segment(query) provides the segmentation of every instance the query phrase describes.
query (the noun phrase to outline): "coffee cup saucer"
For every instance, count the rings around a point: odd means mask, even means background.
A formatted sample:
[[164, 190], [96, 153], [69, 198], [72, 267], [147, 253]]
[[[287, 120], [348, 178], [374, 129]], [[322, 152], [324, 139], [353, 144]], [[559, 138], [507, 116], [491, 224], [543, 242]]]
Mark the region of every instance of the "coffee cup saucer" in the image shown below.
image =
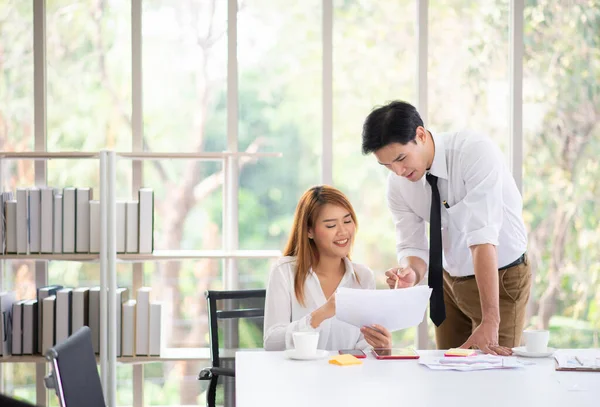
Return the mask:
[[329, 352], [325, 350], [316, 350], [316, 352], [309, 354], [300, 353], [295, 349], [287, 349], [285, 352], [286, 357], [290, 359], [297, 360], [315, 360], [324, 358], [329, 356]]
[[517, 356], [537, 358], [541, 358], [551, 356], [556, 350], [555, 348], [547, 347], [545, 351], [543, 352], [528, 352], [525, 346], [521, 346], [519, 347], [512, 348], [513, 354]]

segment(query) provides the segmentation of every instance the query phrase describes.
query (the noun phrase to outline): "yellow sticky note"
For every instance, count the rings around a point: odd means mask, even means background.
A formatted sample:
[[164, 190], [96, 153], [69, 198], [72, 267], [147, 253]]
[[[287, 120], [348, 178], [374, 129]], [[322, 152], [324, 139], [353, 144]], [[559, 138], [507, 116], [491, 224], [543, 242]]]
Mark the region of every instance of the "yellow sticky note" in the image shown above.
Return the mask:
[[362, 364], [362, 361], [352, 355], [348, 354], [344, 354], [342, 355], [338, 355], [334, 356], [329, 359], [329, 363], [341, 366], [358, 365]]
[[471, 349], [452, 348], [450, 349], [444, 353], [444, 356], [473, 356], [477, 354], [477, 352]]

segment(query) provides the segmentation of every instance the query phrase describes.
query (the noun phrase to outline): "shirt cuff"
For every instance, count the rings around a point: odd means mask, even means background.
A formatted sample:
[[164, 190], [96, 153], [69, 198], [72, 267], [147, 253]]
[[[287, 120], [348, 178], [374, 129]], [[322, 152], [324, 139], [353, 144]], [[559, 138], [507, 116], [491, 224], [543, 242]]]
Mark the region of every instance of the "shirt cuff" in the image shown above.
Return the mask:
[[298, 331], [319, 332], [320, 330], [320, 326], [316, 328], [313, 328], [311, 324], [312, 317], [312, 313], [310, 313], [298, 321], [298, 324], [295, 331], [298, 332]]
[[485, 227], [472, 231], [467, 234], [467, 246], [470, 247], [475, 245], [486, 244], [491, 244], [495, 246], [499, 246], [499, 231], [497, 227], [493, 226], [485, 226]]
[[398, 250], [397, 256], [398, 264], [402, 264], [401, 263], [404, 258], [412, 256], [417, 257], [421, 259], [425, 262], [426, 266], [428, 266], [428, 252], [427, 250], [415, 249], [409, 248], [411, 249], [403, 249], [399, 251]]
[[312, 318], [310, 313], [298, 320], [291, 323], [288, 327], [286, 333], [286, 349], [294, 349], [293, 336], [294, 332], [319, 332], [321, 327], [313, 328], [310, 323]]

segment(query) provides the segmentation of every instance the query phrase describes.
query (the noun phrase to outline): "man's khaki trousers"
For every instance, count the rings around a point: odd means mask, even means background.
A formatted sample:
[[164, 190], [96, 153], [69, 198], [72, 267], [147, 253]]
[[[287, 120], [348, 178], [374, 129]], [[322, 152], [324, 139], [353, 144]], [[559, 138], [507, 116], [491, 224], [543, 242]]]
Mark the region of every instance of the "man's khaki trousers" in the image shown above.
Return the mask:
[[[444, 270], [443, 283], [444, 299], [446, 310], [446, 318], [442, 324], [435, 329], [437, 349], [447, 349], [461, 346], [469, 337], [474, 329], [482, 322], [482, 312], [476, 277], [452, 277]], [[499, 345], [511, 348], [520, 345], [521, 337], [525, 322], [526, 310], [529, 297], [532, 277], [529, 263], [526, 256], [525, 261], [518, 265], [499, 271], [499, 302], [500, 310]]]

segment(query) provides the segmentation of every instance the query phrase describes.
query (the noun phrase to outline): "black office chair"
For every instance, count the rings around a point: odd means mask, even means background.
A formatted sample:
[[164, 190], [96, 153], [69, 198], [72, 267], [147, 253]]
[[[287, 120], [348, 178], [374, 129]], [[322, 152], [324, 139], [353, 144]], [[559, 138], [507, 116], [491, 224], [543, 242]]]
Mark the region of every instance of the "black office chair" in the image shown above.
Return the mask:
[[6, 395], [0, 394], [0, 406], [5, 407], [35, 407], [35, 405], [22, 401], [12, 398]]
[[[237, 330], [240, 319], [251, 319], [261, 334], [260, 343], [262, 348], [262, 338], [265, 298], [266, 290], [261, 289], [257, 290], [217, 291], [207, 291], [205, 295], [207, 299], [210, 336], [210, 343], [212, 366], [201, 370], [197, 380], [210, 381], [206, 401], [206, 406], [215, 407], [216, 391], [218, 382], [220, 377], [227, 378], [235, 378], [233, 354], [224, 357], [219, 354], [220, 345], [223, 346], [224, 342], [219, 343], [219, 321], [228, 320], [230, 330], [235, 333], [229, 337], [234, 341], [228, 345], [233, 348], [239, 348], [239, 338], [237, 334]], [[226, 400], [226, 404], [234, 405], [234, 400]], [[218, 301], [222, 302], [219, 307]], [[256, 321], [257, 317], [261, 320]]]
[[45, 379], [45, 384], [48, 389], [54, 389], [58, 398], [60, 407], [77, 407], [81, 406], [92, 407], [106, 407], [101, 383], [97, 368], [96, 359], [92, 344], [90, 327], [84, 326], [63, 342], [48, 350], [45, 355], [51, 366], [51, 372]]

